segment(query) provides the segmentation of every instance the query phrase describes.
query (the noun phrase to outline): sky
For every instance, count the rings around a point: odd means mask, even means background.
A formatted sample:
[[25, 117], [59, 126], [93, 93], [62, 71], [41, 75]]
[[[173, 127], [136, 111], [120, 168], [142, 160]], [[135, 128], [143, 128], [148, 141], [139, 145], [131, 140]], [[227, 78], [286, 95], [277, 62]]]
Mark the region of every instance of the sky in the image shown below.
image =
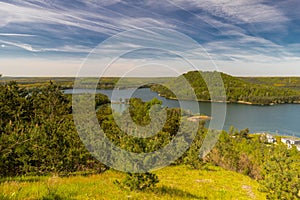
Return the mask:
[[[232, 75], [243, 76], [300, 76], [300, 0], [166, 0], [162, 1], [154, 0], [0, 0], [0, 74], [7, 76], [76, 76], [81, 75], [92, 76], [101, 72], [105, 71], [105, 76], [120, 76], [130, 73], [134, 76], [170, 76], [194, 69], [205, 70], [218, 70]], [[138, 68], [138, 72], [132, 73]]]

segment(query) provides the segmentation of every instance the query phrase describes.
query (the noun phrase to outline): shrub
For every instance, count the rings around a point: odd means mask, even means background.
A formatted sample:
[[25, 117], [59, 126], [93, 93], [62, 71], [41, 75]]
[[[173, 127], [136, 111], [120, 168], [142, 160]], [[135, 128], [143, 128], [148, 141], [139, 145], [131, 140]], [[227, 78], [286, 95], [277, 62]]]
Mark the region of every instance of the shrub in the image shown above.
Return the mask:
[[114, 183], [118, 185], [123, 188], [127, 189], [131, 191], [137, 190], [140, 191], [145, 191], [143, 190], [154, 188], [159, 181], [157, 175], [148, 172], [146, 173], [136, 173], [138, 174], [127, 173], [127, 175], [123, 182], [120, 182], [116, 180]]

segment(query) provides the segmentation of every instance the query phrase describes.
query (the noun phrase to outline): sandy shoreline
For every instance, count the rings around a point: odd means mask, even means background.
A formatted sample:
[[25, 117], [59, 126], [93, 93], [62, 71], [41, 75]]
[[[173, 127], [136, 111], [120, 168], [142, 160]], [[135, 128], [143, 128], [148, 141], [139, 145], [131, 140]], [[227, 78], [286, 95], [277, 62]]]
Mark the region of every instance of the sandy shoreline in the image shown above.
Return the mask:
[[189, 121], [198, 122], [196, 121], [207, 120], [211, 120], [212, 118], [212, 117], [204, 115], [196, 115], [198, 116], [194, 116], [187, 118]]

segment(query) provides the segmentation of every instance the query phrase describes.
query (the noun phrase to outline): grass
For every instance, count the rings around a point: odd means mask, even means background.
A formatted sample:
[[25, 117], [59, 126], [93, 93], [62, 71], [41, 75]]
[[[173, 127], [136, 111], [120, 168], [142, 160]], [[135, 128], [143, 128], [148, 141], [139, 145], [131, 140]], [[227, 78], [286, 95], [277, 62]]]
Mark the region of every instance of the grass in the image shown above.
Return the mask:
[[122, 180], [125, 176], [123, 173], [110, 170], [98, 175], [65, 177], [61, 178], [56, 176], [48, 177], [20, 177], [8, 179], [3, 179], [0, 183], [0, 200], [13, 199], [39, 199], [43, 200], [64, 199], [260, 199], [265, 199], [265, 195], [257, 191], [258, 183], [246, 176], [232, 172], [224, 170], [218, 167], [210, 166], [205, 170], [193, 170], [186, 166], [172, 166], [154, 172], [158, 175], [160, 181], [155, 189], [142, 192], [132, 192], [120, 189], [112, 182], [115, 180]]

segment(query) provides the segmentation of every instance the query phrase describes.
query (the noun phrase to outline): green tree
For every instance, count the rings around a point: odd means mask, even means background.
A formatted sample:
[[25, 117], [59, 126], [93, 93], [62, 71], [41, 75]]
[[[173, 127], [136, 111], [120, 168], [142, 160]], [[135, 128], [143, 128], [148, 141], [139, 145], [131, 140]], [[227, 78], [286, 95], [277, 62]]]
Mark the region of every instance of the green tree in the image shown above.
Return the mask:
[[[40, 174], [55, 172], [56, 173], [67, 173], [82, 170], [93, 170], [101, 171], [107, 168], [92, 157], [90, 153], [86, 150], [79, 137], [76, 130], [71, 113], [71, 104], [69, 96], [64, 94], [59, 86], [51, 82], [45, 87], [33, 89], [30, 93], [26, 90], [19, 87], [15, 82], [0, 85], [0, 172], [0, 176], [13, 176], [31, 173]], [[95, 99], [97, 105], [104, 104], [107, 102], [107, 98], [97, 95]]]
[[267, 199], [300, 199], [299, 193], [300, 189], [300, 165], [299, 154], [296, 149], [288, 150], [285, 145], [280, 145], [279, 147], [273, 148], [270, 152], [269, 157], [266, 161], [263, 167], [263, 179], [261, 182], [261, 190], [267, 193]]

